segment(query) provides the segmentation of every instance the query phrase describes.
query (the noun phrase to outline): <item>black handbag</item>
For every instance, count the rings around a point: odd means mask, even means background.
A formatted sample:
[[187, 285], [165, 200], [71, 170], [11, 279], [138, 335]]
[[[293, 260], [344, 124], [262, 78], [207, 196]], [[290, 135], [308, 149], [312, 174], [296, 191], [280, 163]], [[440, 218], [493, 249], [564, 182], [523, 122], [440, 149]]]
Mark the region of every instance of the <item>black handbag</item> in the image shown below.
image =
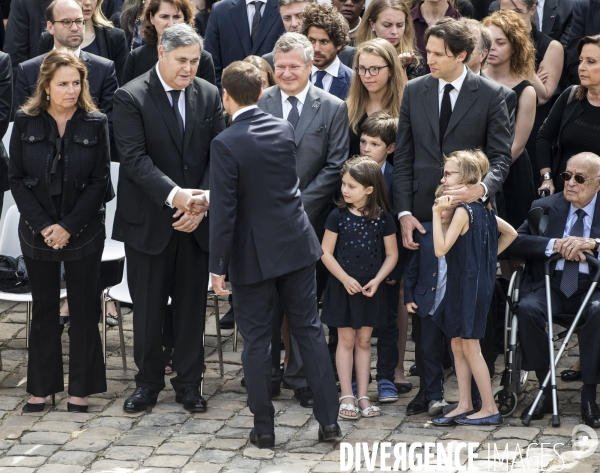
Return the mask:
[[16, 257], [0, 255], [0, 291], [11, 293], [26, 293], [30, 291], [28, 278], [23, 258], [22, 256]]

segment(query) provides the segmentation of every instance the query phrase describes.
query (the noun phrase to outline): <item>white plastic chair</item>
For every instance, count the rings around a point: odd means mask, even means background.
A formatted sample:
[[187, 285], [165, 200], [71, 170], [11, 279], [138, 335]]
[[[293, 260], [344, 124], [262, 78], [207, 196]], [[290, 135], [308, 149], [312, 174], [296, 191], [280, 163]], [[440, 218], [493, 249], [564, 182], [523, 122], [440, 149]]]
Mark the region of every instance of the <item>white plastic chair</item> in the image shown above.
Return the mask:
[[[125, 259], [125, 254], [124, 243], [111, 239], [112, 232], [116, 208], [116, 197], [106, 204], [105, 224], [106, 232], [106, 239], [102, 258], [102, 262], [119, 261]], [[116, 192], [120, 166], [119, 163], [115, 163], [111, 162], [111, 180], [116, 194]]]
[[[16, 257], [22, 254], [18, 236], [18, 226], [20, 215], [16, 205], [12, 205], [8, 211], [5, 218], [2, 234], [0, 238], [0, 255]], [[0, 291], [0, 300], [15, 302], [24, 302], [27, 304], [26, 317], [26, 332], [25, 336], [27, 349], [29, 345], [30, 326], [32, 311], [32, 297], [31, 293], [14, 294]], [[66, 289], [61, 289], [59, 298], [64, 299], [67, 295]]]

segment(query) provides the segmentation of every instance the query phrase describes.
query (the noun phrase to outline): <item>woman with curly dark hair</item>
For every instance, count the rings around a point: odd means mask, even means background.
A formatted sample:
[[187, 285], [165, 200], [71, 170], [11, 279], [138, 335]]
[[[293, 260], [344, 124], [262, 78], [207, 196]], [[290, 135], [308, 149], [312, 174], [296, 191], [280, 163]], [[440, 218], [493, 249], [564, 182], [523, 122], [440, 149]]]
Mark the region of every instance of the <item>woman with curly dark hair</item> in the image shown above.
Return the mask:
[[[195, 7], [190, 0], [146, 0], [142, 19], [141, 33], [144, 44], [130, 52], [125, 63], [123, 75], [123, 84], [124, 84], [143, 74], [155, 66], [158, 60], [157, 44], [164, 29], [174, 24], [184, 22], [193, 26], [194, 22]], [[216, 84], [212, 55], [202, 48], [199, 66], [196, 75], [212, 84]]]
[[535, 183], [528, 153], [525, 147], [534, 124], [536, 108], [536, 92], [529, 79], [534, 75], [535, 61], [535, 51], [525, 23], [517, 13], [510, 11], [496, 11], [482, 22], [489, 30], [492, 37], [492, 43], [487, 60], [487, 65], [484, 71], [486, 76], [514, 90], [517, 96], [517, 106], [515, 116], [515, 134], [511, 150], [512, 162], [508, 176], [503, 186], [503, 191], [505, 203], [506, 219], [513, 227], [518, 228], [526, 218], [532, 202], [536, 198]]

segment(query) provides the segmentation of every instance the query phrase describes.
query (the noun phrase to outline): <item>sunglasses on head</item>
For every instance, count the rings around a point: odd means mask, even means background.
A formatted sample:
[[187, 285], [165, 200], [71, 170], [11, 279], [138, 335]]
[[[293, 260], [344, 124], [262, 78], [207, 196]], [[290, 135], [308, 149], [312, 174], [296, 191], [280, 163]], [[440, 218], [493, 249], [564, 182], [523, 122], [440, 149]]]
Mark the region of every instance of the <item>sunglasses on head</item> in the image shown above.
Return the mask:
[[565, 182], [569, 182], [573, 177], [577, 184], [584, 184], [589, 178], [586, 177], [581, 174], [573, 174], [573, 173], [569, 171], [565, 171], [561, 173], [560, 172], [560, 176]]

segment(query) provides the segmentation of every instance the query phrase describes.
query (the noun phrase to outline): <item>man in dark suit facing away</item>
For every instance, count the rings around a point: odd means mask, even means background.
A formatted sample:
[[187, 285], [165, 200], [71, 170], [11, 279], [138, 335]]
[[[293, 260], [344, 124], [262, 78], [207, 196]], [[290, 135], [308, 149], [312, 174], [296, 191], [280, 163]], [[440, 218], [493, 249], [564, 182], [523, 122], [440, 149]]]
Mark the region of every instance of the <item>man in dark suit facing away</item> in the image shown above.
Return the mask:
[[276, 291], [287, 314], [291, 331], [297, 341], [306, 369], [308, 381], [315, 398], [314, 414], [319, 424], [319, 440], [336, 440], [342, 437], [337, 423], [338, 403], [336, 385], [323, 330], [317, 311], [315, 265], [322, 253], [319, 242], [304, 210], [300, 194], [295, 162], [296, 150], [293, 124], [263, 112], [256, 104], [262, 92], [260, 71], [250, 64], [235, 62], [225, 69], [223, 76], [223, 100], [225, 108], [232, 117], [232, 125], [211, 143], [210, 217], [210, 269], [215, 292], [220, 295], [229, 294], [224, 282], [227, 272], [235, 295], [233, 299], [235, 318], [244, 341], [242, 357], [250, 410], [254, 415], [254, 426], [249, 439], [260, 448], [271, 448], [275, 445], [274, 424], [274, 410], [271, 400], [271, 349], [273, 306], [272, 301]]
[[178, 374], [170, 380], [176, 392], [176, 401], [189, 411], [200, 412], [206, 410], [206, 402], [199, 392], [204, 363], [203, 337], [208, 281], [208, 222], [200, 215], [186, 213], [193, 190], [207, 189], [209, 176], [209, 151], [212, 139], [224, 129], [220, 96], [215, 86], [195, 76], [200, 58], [200, 38], [190, 25], [180, 23], [165, 29], [160, 39], [158, 63], [154, 68], [119, 89], [114, 99], [115, 138], [121, 161], [116, 212], [112, 238], [125, 243], [129, 286], [134, 306], [134, 358], [138, 369], [135, 392], [123, 403], [126, 412], [144, 411], [156, 402], [159, 392], [165, 387], [162, 345], [162, 331], [165, 308], [171, 296], [174, 319], [175, 344], [172, 362]]
[[[54, 36], [54, 48], [67, 48], [82, 59], [88, 69], [88, 80], [91, 94], [100, 111], [107, 115], [112, 132], [112, 119], [113, 97], [118, 85], [113, 61], [80, 50], [83, 40], [84, 27], [82, 6], [74, 0], [55, 0], [48, 6], [46, 14], [48, 18], [47, 27], [49, 32]], [[13, 113], [26, 102], [28, 98], [34, 94], [41, 65], [47, 54], [43, 54], [18, 65], [15, 86]]]
[[277, 8], [277, 0], [221, 0], [213, 5], [207, 27], [205, 38], [205, 48], [213, 57], [217, 86], [221, 89], [221, 73], [226, 66], [235, 61], [243, 59], [249, 55], [256, 55], [261, 56], [271, 51], [276, 41], [285, 31], [282, 20]]
[[311, 81], [316, 87], [320, 88], [345, 101], [348, 94], [353, 73], [352, 69], [343, 65], [337, 54], [349, 43], [348, 25], [345, 19], [333, 6], [325, 4], [310, 5], [303, 12], [303, 28], [302, 32], [313, 46], [314, 52]]
[[[408, 82], [403, 95], [394, 158], [394, 205], [400, 219], [403, 245], [407, 250], [415, 250], [419, 247], [413, 240], [413, 231], [426, 232], [420, 222], [432, 221], [432, 207], [443, 167], [443, 157], [456, 150], [481, 148], [490, 161], [490, 169], [479, 186], [457, 186], [446, 193], [461, 202], [471, 202], [481, 199], [488, 202], [500, 190], [509, 170], [511, 159], [512, 129], [505, 99], [505, 91], [499, 84], [475, 74], [466, 67], [475, 46], [475, 38], [466, 23], [445, 17], [426, 30], [425, 39], [427, 54], [427, 63], [432, 73]], [[436, 415], [429, 406], [430, 402], [422, 389], [406, 408], [408, 415], [429, 411], [430, 415]]]

